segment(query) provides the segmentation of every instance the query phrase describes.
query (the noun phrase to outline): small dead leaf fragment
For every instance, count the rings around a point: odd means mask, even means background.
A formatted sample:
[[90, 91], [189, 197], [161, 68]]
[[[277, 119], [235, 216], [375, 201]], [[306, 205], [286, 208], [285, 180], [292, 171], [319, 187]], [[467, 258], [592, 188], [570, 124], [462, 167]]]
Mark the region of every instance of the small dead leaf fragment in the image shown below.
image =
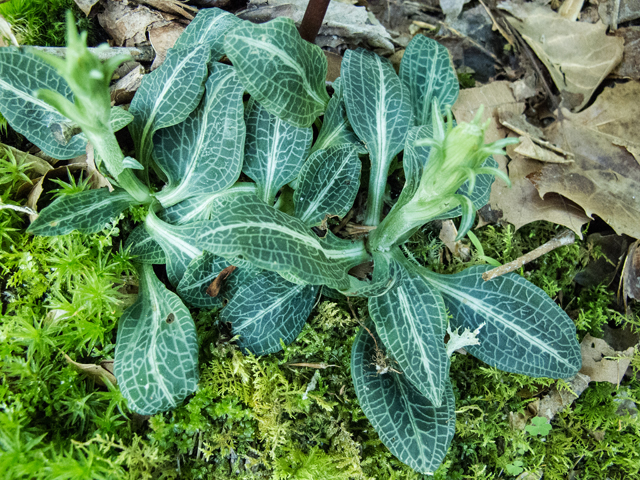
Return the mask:
[[558, 12], [562, 17], [568, 20], [573, 21], [577, 20], [584, 4], [584, 0], [564, 0]]
[[558, 163], [560, 164], [573, 162], [573, 159], [564, 157], [548, 149], [546, 149], [534, 143], [530, 137], [521, 137], [521, 142], [515, 147], [514, 151], [519, 154], [546, 163]]
[[442, 222], [442, 227], [439, 236], [440, 239], [454, 256], [464, 261], [468, 261], [471, 256], [471, 249], [461, 241], [454, 240], [457, 236], [458, 232], [452, 220], [447, 220]]
[[591, 378], [591, 381], [606, 381], [615, 385], [619, 385], [631, 361], [634, 351], [634, 347], [630, 347], [624, 351], [616, 351], [607, 344], [604, 340], [593, 337], [587, 333], [581, 344], [582, 360], [582, 368], [579, 373], [587, 375]]
[[111, 371], [101, 365], [89, 364], [82, 364], [74, 361], [66, 354], [64, 354], [65, 360], [79, 371], [86, 374], [95, 380], [99, 384], [106, 387], [105, 379], [114, 386], [117, 386], [117, 380]]
[[623, 293], [625, 304], [628, 297], [636, 300], [640, 300], [640, 240], [638, 240], [631, 245], [630, 245], [625, 263], [621, 281], [623, 285]]
[[581, 110], [588, 102], [596, 89], [606, 77], [622, 60], [624, 40], [606, 35], [607, 27], [601, 23], [593, 24], [571, 21], [552, 11], [548, 6], [535, 3], [525, 3], [519, 0], [499, 3], [498, 7], [510, 13], [514, 17], [507, 17], [508, 21], [522, 36], [547, 68], [555, 84], [561, 92], [566, 105], [577, 111]]
[[[35, 212], [37, 212], [37, 203], [39, 198], [43, 191], [43, 183], [46, 176], [42, 176], [33, 186], [28, 196], [26, 206]], [[37, 219], [38, 215], [37, 213], [29, 215], [30, 222], [33, 222]]]
[[632, 27], [621, 28], [611, 33], [616, 37], [620, 37], [624, 39], [624, 51], [622, 61], [612, 72], [611, 76], [622, 78], [630, 78], [637, 81], [640, 80], [640, 26], [630, 26]]
[[168, 51], [175, 43], [178, 38], [186, 28], [178, 23], [172, 23], [165, 26], [152, 28], [148, 29], [149, 39], [156, 53], [156, 56], [150, 69], [152, 71], [159, 67], [165, 60]]
[[118, 80], [115, 84], [110, 87], [110, 91], [111, 99], [114, 105], [120, 105], [130, 103], [135, 93], [140, 86], [143, 77], [145, 73], [144, 69], [139, 63], [138, 65], [123, 77]]
[[229, 275], [238, 267], [231, 265], [223, 269], [209, 286], [206, 291], [207, 295], [211, 297], [215, 297], [219, 294], [224, 282]]
[[93, 7], [100, 1], [98, 0], [75, 0], [76, 5], [81, 9], [86, 16], [89, 16]]
[[326, 78], [326, 81], [331, 82], [335, 81], [340, 75], [342, 58], [340, 55], [324, 50], [323, 50], [328, 62], [328, 66]]

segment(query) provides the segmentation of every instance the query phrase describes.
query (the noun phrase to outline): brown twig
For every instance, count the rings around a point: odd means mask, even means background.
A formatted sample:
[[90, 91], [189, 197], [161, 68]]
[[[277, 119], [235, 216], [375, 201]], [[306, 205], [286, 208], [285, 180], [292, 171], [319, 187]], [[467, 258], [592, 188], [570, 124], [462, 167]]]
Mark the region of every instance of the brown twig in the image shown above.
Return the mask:
[[300, 34], [303, 39], [313, 43], [319, 31], [330, 2], [330, 0], [310, 0], [307, 7], [299, 29]]
[[539, 247], [513, 261], [491, 270], [483, 273], [482, 278], [486, 281], [491, 280], [497, 277], [514, 271], [522, 267], [522, 266], [559, 247], [572, 244], [575, 240], [575, 234], [571, 230], [565, 229], [552, 239]]

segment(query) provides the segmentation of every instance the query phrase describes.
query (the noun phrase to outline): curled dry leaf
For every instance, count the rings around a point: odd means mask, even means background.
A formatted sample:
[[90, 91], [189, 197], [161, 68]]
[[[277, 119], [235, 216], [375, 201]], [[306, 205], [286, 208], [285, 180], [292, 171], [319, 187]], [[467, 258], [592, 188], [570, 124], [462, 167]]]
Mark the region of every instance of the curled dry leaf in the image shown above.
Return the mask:
[[[539, 171], [543, 164], [525, 157], [514, 152], [512, 146], [508, 150], [511, 161], [502, 155], [494, 157], [503, 171], [507, 172], [512, 183], [511, 188], [499, 180], [493, 183], [489, 205], [493, 221], [499, 220], [512, 223], [517, 229], [533, 221], [546, 220], [565, 226], [582, 238], [581, 227], [590, 220], [581, 208], [560, 195], [550, 193], [542, 198], [534, 186], [526, 177], [531, 173]], [[458, 121], [471, 121], [480, 105], [485, 105], [484, 120], [491, 120], [484, 140], [489, 142], [504, 138], [508, 131], [498, 123], [498, 113], [503, 117], [508, 111], [518, 118], [524, 110], [524, 103], [516, 101], [509, 83], [503, 81], [492, 83], [482, 87], [461, 90], [458, 101], [452, 109]], [[487, 223], [482, 216], [480, 225]]]
[[134, 69], [129, 72], [123, 77], [118, 80], [110, 89], [111, 99], [114, 105], [120, 105], [130, 103], [135, 93], [140, 86], [144, 73], [144, 69], [139, 63]]
[[630, 363], [634, 353], [634, 347], [630, 347], [623, 351], [616, 351], [604, 340], [592, 337], [591, 335], [587, 334], [581, 343], [582, 365], [581, 373], [590, 377], [592, 381], [606, 381], [618, 386]]
[[617, 37], [624, 38], [624, 51], [622, 61], [613, 71], [611, 75], [620, 78], [629, 78], [637, 81], [640, 80], [640, 26], [631, 26], [633, 27], [621, 28], [612, 33]]
[[463, 261], [468, 261], [471, 256], [471, 251], [470, 247], [464, 244], [461, 240], [457, 241], [455, 240], [457, 236], [458, 232], [452, 220], [443, 220], [441, 230], [439, 234], [439, 238], [454, 256], [461, 259]]
[[164, 62], [168, 50], [173, 46], [180, 35], [185, 29], [185, 27], [177, 23], [171, 23], [165, 26], [150, 28], [149, 31], [149, 39], [156, 53], [156, 56], [151, 66], [150, 70], [154, 70], [160, 66]]
[[546, 165], [538, 171], [530, 173], [528, 177], [536, 187], [541, 197], [545, 197], [550, 192], [559, 194], [570, 199], [582, 207], [588, 215], [597, 214], [619, 234], [627, 234], [635, 238], [640, 238], [640, 164], [638, 160], [640, 149], [640, 132], [637, 128], [637, 119], [640, 115], [640, 82], [628, 82], [604, 90], [592, 106], [578, 114], [573, 114], [566, 109], [562, 111], [562, 119], [546, 128], [544, 132], [547, 139], [575, 155], [575, 162], [563, 165]]
[[607, 26], [601, 24], [590, 24], [568, 20], [544, 5], [515, 1], [501, 2], [498, 7], [513, 15], [506, 19], [520, 34], [547, 68], [554, 82], [560, 91], [565, 104], [577, 112], [587, 104], [595, 90], [612, 70], [619, 64], [622, 58], [624, 40], [606, 35]]
[[623, 295], [625, 306], [628, 297], [636, 300], [640, 300], [640, 240], [638, 240], [631, 245], [630, 245], [625, 263], [621, 280], [623, 288]]
[[117, 380], [113, 373], [113, 360], [101, 362], [101, 365], [91, 364], [82, 364], [74, 361], [66, 354], [64, 354], [65, 360], [79, 371], [86, 374], [95, 380], [95, 382], [103, 386], [106, 386], [105, 379], [114, 386], [117, 386]]
[[80, 8], [86, 16], [89, 16], [93, 7], [100, 1], [98, 0], [75, 0], [76, 5]]

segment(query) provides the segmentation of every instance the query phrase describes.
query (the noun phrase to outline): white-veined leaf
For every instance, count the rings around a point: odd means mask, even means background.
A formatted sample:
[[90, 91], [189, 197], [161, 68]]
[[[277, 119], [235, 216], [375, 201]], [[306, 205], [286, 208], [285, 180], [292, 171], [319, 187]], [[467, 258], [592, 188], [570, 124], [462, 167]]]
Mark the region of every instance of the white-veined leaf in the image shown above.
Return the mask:
[[396, 74], [390, 62], [371, 52], [359, 49], [354, 51], [349, 49], [345, 54], [341, 68], [344, 85], [344, 96], [348, 118], [355, 132], [364, 143], [370, 154], [371, 168], [365, 225], [377, 225], [380, 220], [389, 167], [395, 155], [403, 149], [412, 114], [408, 91]]
[[299, 218], [309, 226], [320, 225], [327, 215], [342, 217], [348, 213], [352, 206], [357, 194], [360, 182], [361, 163], [356, 153], [355, 147], [349, 143], [331, 147], [326, 150], [319, 150], [310, 155], [299, 173], [297, 187], [294, 194], [295, 216]]
[[178, 296], [166, 289], [154, 274], [153, 265], [143, 265], [140, 269], [140, 289], [136, 302], [124, 312], [119, 321], [114, 366], [114, 373], [118, 381], [118, 386], [128, 402], [128, 407], [142, 415], [151, 415], [174, 408], [196, 389], [198, 380], [198, 347], [195, 326], [188, 310], [182, 303]]
[[36, 235], [47, 236], [65, 235], [74, 230], [87, 234], [99, 232], [131, 205], [138, 203], [127, 192], [121, 189], [117, 189], [112, 193], [106, 188], [99, 188], [60, 197], [40, 212], [37, 218], [28, 228], [28, 232]]
[[146, 218], [144, 226], [150, 235], [161, 247], [165, 251], [167, 275], [172, 285], [178, 285], [192, 260], [202, 255], [202, 250], [195, 245], [195, 232], [186, 232], [178, 228], [168, 224], [159, 219], [152, 210], [150, 211]]
[[250, 265], [237, 268], [223, 280], [222, 287], [217, 296], [213, 297], [207, 294], [207, 289], [223, 270], [231, 265], [227, 260], [205, 251], [201, 256], [195, 258], [189, 265], [176, 290], [182, 299], [189, 305], [200, 308], [211, 308], [220, 306], [232, 298], [240, 287], [259, 273], [259, 269]]
[[380, 339], [374, 340], [375, 330], [371, 324], [368, 331], [361, 328], [353, 344], [351, 360], [351, 369], [354, 386], [361, 408], [375, 429], [382, 441], [397, 458], [418, 472], [425, 474], [432, 473], [439, 467], [445, 456], [455, 432], [455, 401], [450, 383], [446, 382], [442, 405], [437, 408], [411, 384], [405, 375], [390, 371], [383, 374], [378, 373], [375, 363], [376, 346], [382, 347]]
[[162, 248], [148, 233], [144, 225], [140, 225], [133, 230], [129, 235], [125, 243], [125, 248], [134, 258], [135, 262], [146, 264], [166, 264], [166, 256]]
[[41, 89], [55, 91], [73, 103], [73, 93], [64, 79], [57, 73], [56, 69], [41, 59], [28, 52], [8, 47], [0, 49], [0, 111], [14, 130], [23, 135], [49, 155], [58, 159], [69, 159], [85, 153], [87, 141], [83, 136], [75, 135], [65, 146], [57, 142], [51, 131], [50, 126], [56, 123], [70, 122], [54, 108], [42, 100], [35, 97], [35, 92]]
[[242, 22], [242, 20], [230, 13], [218, 8], [203, 8], [189, 24], [185, 30], [179, 37], [173, 47], [179, 49], [185, 47], [192, 47], [198, 45], [206, 45], [211, 48], [211, 61], [219, 61], [224, 54], [224, 39], [227, 32]]
[[313, 307], [316, 295], [319, 287], [311, 285], [296, 285], [285, 280], [275, 272], [262, 272], [240, 288], [236, 294], [222, 312], [221, 321], [231, 322], [233, 335], [240, 335], [238, 345], [256, 355], [264, 355], [282, 350], [281, 341], [286, 345], [294, 341], [304, 325]]
[[245, 156], [242, 171], [248, 176], [255, 181], [258, 186], [258, 196], [272, 206], [276, 195], [283, 186], [298, 176], [303, 165], [311, 144], [313, 133], [311, 128], [300, 128], [287, 123], [269, 112], [259, 103], [251, 99], [247, 107]]
[[446, 107], [451, 107], [457, 99], [459, 91], [459, 82], [447, 49], [436, 41], [423, 35], [415, 35], [406, 49], [400, 64], [400, 78], [409, 90], [414, 116], [415, 125], [431, 125], [431, 119], [433, 100], [437, 98], [442, 114], [446, 113]]
[[129, 126], [136, 148], [136, 158], [146, 167], [149, 163], [153, 149], [152, 139], [155, 132], [160, 129], [175, 125], [185, 120], [193, 110], [197, 107], [204, 92], [204, 83], [208, 73], [207, 64], [210, 54], [209, 46], [201, 45], [194, 48], [170, 49], [163, 64], [153, 72], [143, 77], [141, 84], [134, 97], [129, 110], [134, 117], [133, 121]]
[[155, 162], [168, 177], [168, 185], [155, 196], [165, 208], [190, 197], [205, 195], [223, 190], [231, 185], [238, 179], [242, 166], [245, 136], [244, 109], [242, 101], [243, 89], [233, 68], [227, 65], [215, 64], [212, 73], [206, 83], [206, 92], [203, 102], [185, 121], [157, 132], [154, 138]]
[[398, 368], [411, 383], [436, 407], [441, 406], [444, 393], [449, 381], [449, 370], [450, 364], [444, 341], [447, 324], [447, 314], [442, 296], [422, 277], [407, 269], [402, 282], [382, 295], [369, 298], [369, 313], [376, 326], [376, 330], [391, 357], [398, 363]]
[[300, 127], [310, 127], [318, 115], [324, 112], [329, 100], [325, 85], [325, 80], [327, 69], [327, 60], [321, 49], [317, 46], [304, 40], [300, 36], [293, 20], [283, 17], [279, 17], [263, 24], [255, 24], [244, 22], [231, 30], [225, 37], [225, 52], [236, 68], [243, 84], [249, 93], [272, 114], [293, 125]]
[[425, 269], [420, 269], [421, 274], [442, 294], [446, 305], [453, 317], [451, 326], [474, 330], [485, 324], [480, 330], [478, 336], [480, 344], [464, 347], [468, 352], [487, 363], [502, 370], [537, 377], [568, 378], [576, 374], [581, 368], [581, 350], [576, 338], [576, 329], [574, 323], [567, 315], [545, 292], [515, 273], [506, 274], [489, 281], [482, 280], [482, 273], [493, 267], [484, 265], [471, 267], [455, 275], [440, 275]]
[[323, 122], [318, 137], [312, 147], [311, 152], [323, 149], [327, 149], [332, 146], [347, 144], [351, 144], [356, 147], [359, 154], [366, 154], [367, 150], [364, 146], [351, 127], [348, 120], [343, 94], [343, 84], [341, 78], [337, 78], [332, 85], [334, 93], [330, 100], [323, 118]]
[[180, 227], [171, 227], [187, 237], [196, 239], [195, 243], [198, 248], [209, 251], [230, 261], [237, 258], [248, 261], [262, 269], [278, 272], [286, 272], [314, 286], [323, 284], [343, 290], [349, 286], [349, 277], [340, 263], [330, 260], [325, 253], [320, 240], [299, 220], [272, 208], [254, 196], [244, 195], [240, 197], [231, 197], [211, 220], [191, 223]]

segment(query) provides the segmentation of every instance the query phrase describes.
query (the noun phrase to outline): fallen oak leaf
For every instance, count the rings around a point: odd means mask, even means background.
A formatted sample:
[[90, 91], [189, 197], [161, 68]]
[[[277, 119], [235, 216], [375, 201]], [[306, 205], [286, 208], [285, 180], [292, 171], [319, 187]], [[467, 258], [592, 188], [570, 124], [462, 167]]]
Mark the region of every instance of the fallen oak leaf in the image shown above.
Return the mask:
[[499, 3], [498, 8], [509, 12], [513, 17], [506, 17], [510, 25], [516, 29], [546, 67], [560, 92], [566, 104], [576, 111], [581, 110], [589, 101], [596, 89], [613, 69], [621, 62], [623, 53], [624, 39], [606, 36], [607, 25], [571, 21], [554, 12], [547, 6], [534, 3], [525, 3], [518, 0]]
[[630, 347], [623, 351], [616, 351], [604, 340], [593, 337], [588, 333], [581, 342], [582, 366], [581, 373], [590, 377], [591, 381], [606, 381], [615, 385], [619, 385], [632, 359], [634, 352], [634, 347]]
[[211, 297], [215, 297], [219, 294], [225, 280], [236, 270], [237, 266], [230, 265], [222, 270], [209, 286], [206, 290], [206, 294]]

